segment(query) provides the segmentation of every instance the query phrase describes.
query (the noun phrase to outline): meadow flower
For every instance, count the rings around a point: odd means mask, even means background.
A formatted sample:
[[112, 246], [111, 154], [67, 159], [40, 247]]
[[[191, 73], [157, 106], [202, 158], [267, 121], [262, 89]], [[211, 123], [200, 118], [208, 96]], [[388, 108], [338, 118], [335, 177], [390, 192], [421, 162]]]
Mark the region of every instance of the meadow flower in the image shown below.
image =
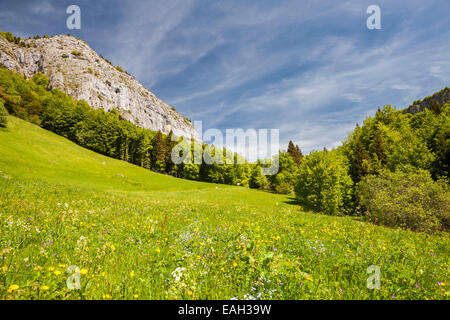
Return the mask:
[[19, 289], [19, 286], [15, 284], [14, 284], [10, 286], [7, 291], [9, 292], [7, 293], [12, 293], [14, 291]]
[[58, 276], [59, 275], [62, 273], [58, 270], [56, 270], [55, 269], [54, 274]]
[[191, 290], [188, 290], [187, 293], [190, 297], [193, 293]]
[[130, 277], [134, 277], [135, 275], [134, 271], [131, 271], [130, 273]]
[[40, 290], [45, 291], [46, 291], [50, 288], [48, 286], [44, 285], [40, 287]]
[[133, 296], [136, 300], [139, 296], [138, 294], [134, 294]]
[[86, 269], [81, 269], [80, 272], [81, 275], [86, 275], [88, 272], [88, 270]]

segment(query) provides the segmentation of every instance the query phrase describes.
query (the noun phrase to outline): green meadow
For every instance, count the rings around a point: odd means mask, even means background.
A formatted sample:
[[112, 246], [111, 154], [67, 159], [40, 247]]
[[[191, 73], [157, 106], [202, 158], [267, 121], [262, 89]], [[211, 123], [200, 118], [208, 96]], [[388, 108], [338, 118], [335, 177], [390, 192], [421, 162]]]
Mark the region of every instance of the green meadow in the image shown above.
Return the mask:
[[[128, 163], [103, 156], [83, 148], [66, 139], [20, 119], [10, 116], [7, 128], [0, 128], [0, 299], [396, 299], [448, 299], [450, 238], [447, 232], [428, 234], [377, 226], [350, 216], [337, 217], [302, 211], [292, 197], [245, 188], [190, 181], [155, 173]], [[373, 274], [366, 272], [371, 265], [379, 266], [380, 288], [369, 289], [366, 282]], [[67, 281], [80, 274], [80, 288], [70, 290]], [[66, 272], [76, 265], [77, 272]]]

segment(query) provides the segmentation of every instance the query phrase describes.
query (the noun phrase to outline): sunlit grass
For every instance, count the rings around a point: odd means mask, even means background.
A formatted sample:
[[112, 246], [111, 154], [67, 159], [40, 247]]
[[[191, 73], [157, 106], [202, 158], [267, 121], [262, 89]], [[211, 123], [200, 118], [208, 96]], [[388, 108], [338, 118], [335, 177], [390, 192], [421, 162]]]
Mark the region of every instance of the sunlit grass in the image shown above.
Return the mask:
[[[289, 197], [241, 188], [188, 181], [154, 173], [127, 163], [107, 158], [84, 149], [56, 135], [10, 116], [9, 128], [0, 130], [0, 240], [0, 299], [232, 299], [448, 299], [449, 257], [450, 240], [448, 234], [431, 235], [381, 227], [358, 221], [349, 217], [335, 217], [303, 212]], [[372, 264], [381, 268], [381, 289], [372, 291], [366, 287], [367, 269]], [[66, 271], [71, 264], [81, 269], [81, 290], [67, 290], [66, 281], [69, 276]]]

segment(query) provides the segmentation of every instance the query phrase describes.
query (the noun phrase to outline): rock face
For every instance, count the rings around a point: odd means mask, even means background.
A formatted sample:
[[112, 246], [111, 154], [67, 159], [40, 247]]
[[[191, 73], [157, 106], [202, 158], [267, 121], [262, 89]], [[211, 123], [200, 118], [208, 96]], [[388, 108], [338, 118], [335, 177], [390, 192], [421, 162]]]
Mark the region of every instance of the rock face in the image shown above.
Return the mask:
[[49, 80], [49, 89], [58, 88], [78, 100], [85, 100], [94, 108], [101, 108], [108, 112], [115, 107], [124, 118], [138, 126], [156, 131], [160, 130], [167, 135], [172, 129], [175, 135], [198, 139], [198, 135], [191, 122], [159, 99], [133, 77], [122, 70], [118, 70], [109, 62], [100, 56], [85, 43], [72, 36], [60, 35], [49, 38], [31, 39], [22, 40], [26, 46], [20, 46], [7, 40], [0, 35], [0, 65], [10, 70], [14, 70], [28, 78], [32, 77], [35, 73], [40, 72], [48, 76]]
[[432, 101], [436, 101], [442, 106], [448, 102], [450, 102], [450, 88], [448, 87], [447, 87], [442, 90], [436, 93], [431, 96], [426, 98], [421, 101], [418, 101], [414, 103], [407, 108], [403, 110], [403, 113], [408, 113], [415, 114], [422, 111], [426, 109], [431, 109], [430, 105]]

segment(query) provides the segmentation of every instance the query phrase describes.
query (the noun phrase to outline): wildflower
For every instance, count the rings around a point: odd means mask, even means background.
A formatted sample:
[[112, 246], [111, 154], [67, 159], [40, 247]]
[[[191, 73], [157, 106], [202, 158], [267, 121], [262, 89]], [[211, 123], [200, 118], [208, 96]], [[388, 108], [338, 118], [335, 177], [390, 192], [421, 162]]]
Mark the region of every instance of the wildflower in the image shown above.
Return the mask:
[[193, 293], [191, 290], [188, 290], [187, 293], [190, 297]]
[[40, 290], [45, 291], [46, 291], [50, 288], [48, 286], [44, 285], [42, 286], [41, 286]]
[[112, 251], [115, 251], [115, 246], [112, 244], [110, 247]]
[[88, 272], [88, 270], [86, 269], [81, 269], [80, 272], [81, 275], [86, 275]]
[[1, 270], [6, 272], [8, 268], [6, 267], [8, 266], [4, 266], [1, 268], [3, 269]]
[[157, 248], [154, 250], [158, 253], [161, 251], [159, 250], [161, 249]]
[[55, 268], [53, 267], [49, 267], [48, 270], [49, 271], [51, 272], [55, 270]]
[[134, 271], [131, 271], [130, 273], [130, 277], [134, 277], [135, 275]]
[[15, 284], [14, 284], [10, 286], [7, 291], [9, 292], [7, 293], [12, 293], [14, 291], [19, 289], [19, 286]]
[[395, 299], [395, 296], [393, 295], [390, 297], [393, 299]]
[[103, 295], [103, 299], [111, 299], [112, 298], [110, 294], [105, 294], [107, 295]]
[[134, 294], [133, 296], [136, 300], [139, 296], [138, 294]]
[[34, 269], [34, 271], [37, 271], [41, 269], [41, 267], [39, 266], [35, 266]]
[[54, 274], [58, 276], [59, 275], [62, 273], [58, 270], [57, 270], [53, 272], [55, 273]]
[[233, 264], [233, 267], [236, 267], [237, 265], [237, 263], [235, 261]]

